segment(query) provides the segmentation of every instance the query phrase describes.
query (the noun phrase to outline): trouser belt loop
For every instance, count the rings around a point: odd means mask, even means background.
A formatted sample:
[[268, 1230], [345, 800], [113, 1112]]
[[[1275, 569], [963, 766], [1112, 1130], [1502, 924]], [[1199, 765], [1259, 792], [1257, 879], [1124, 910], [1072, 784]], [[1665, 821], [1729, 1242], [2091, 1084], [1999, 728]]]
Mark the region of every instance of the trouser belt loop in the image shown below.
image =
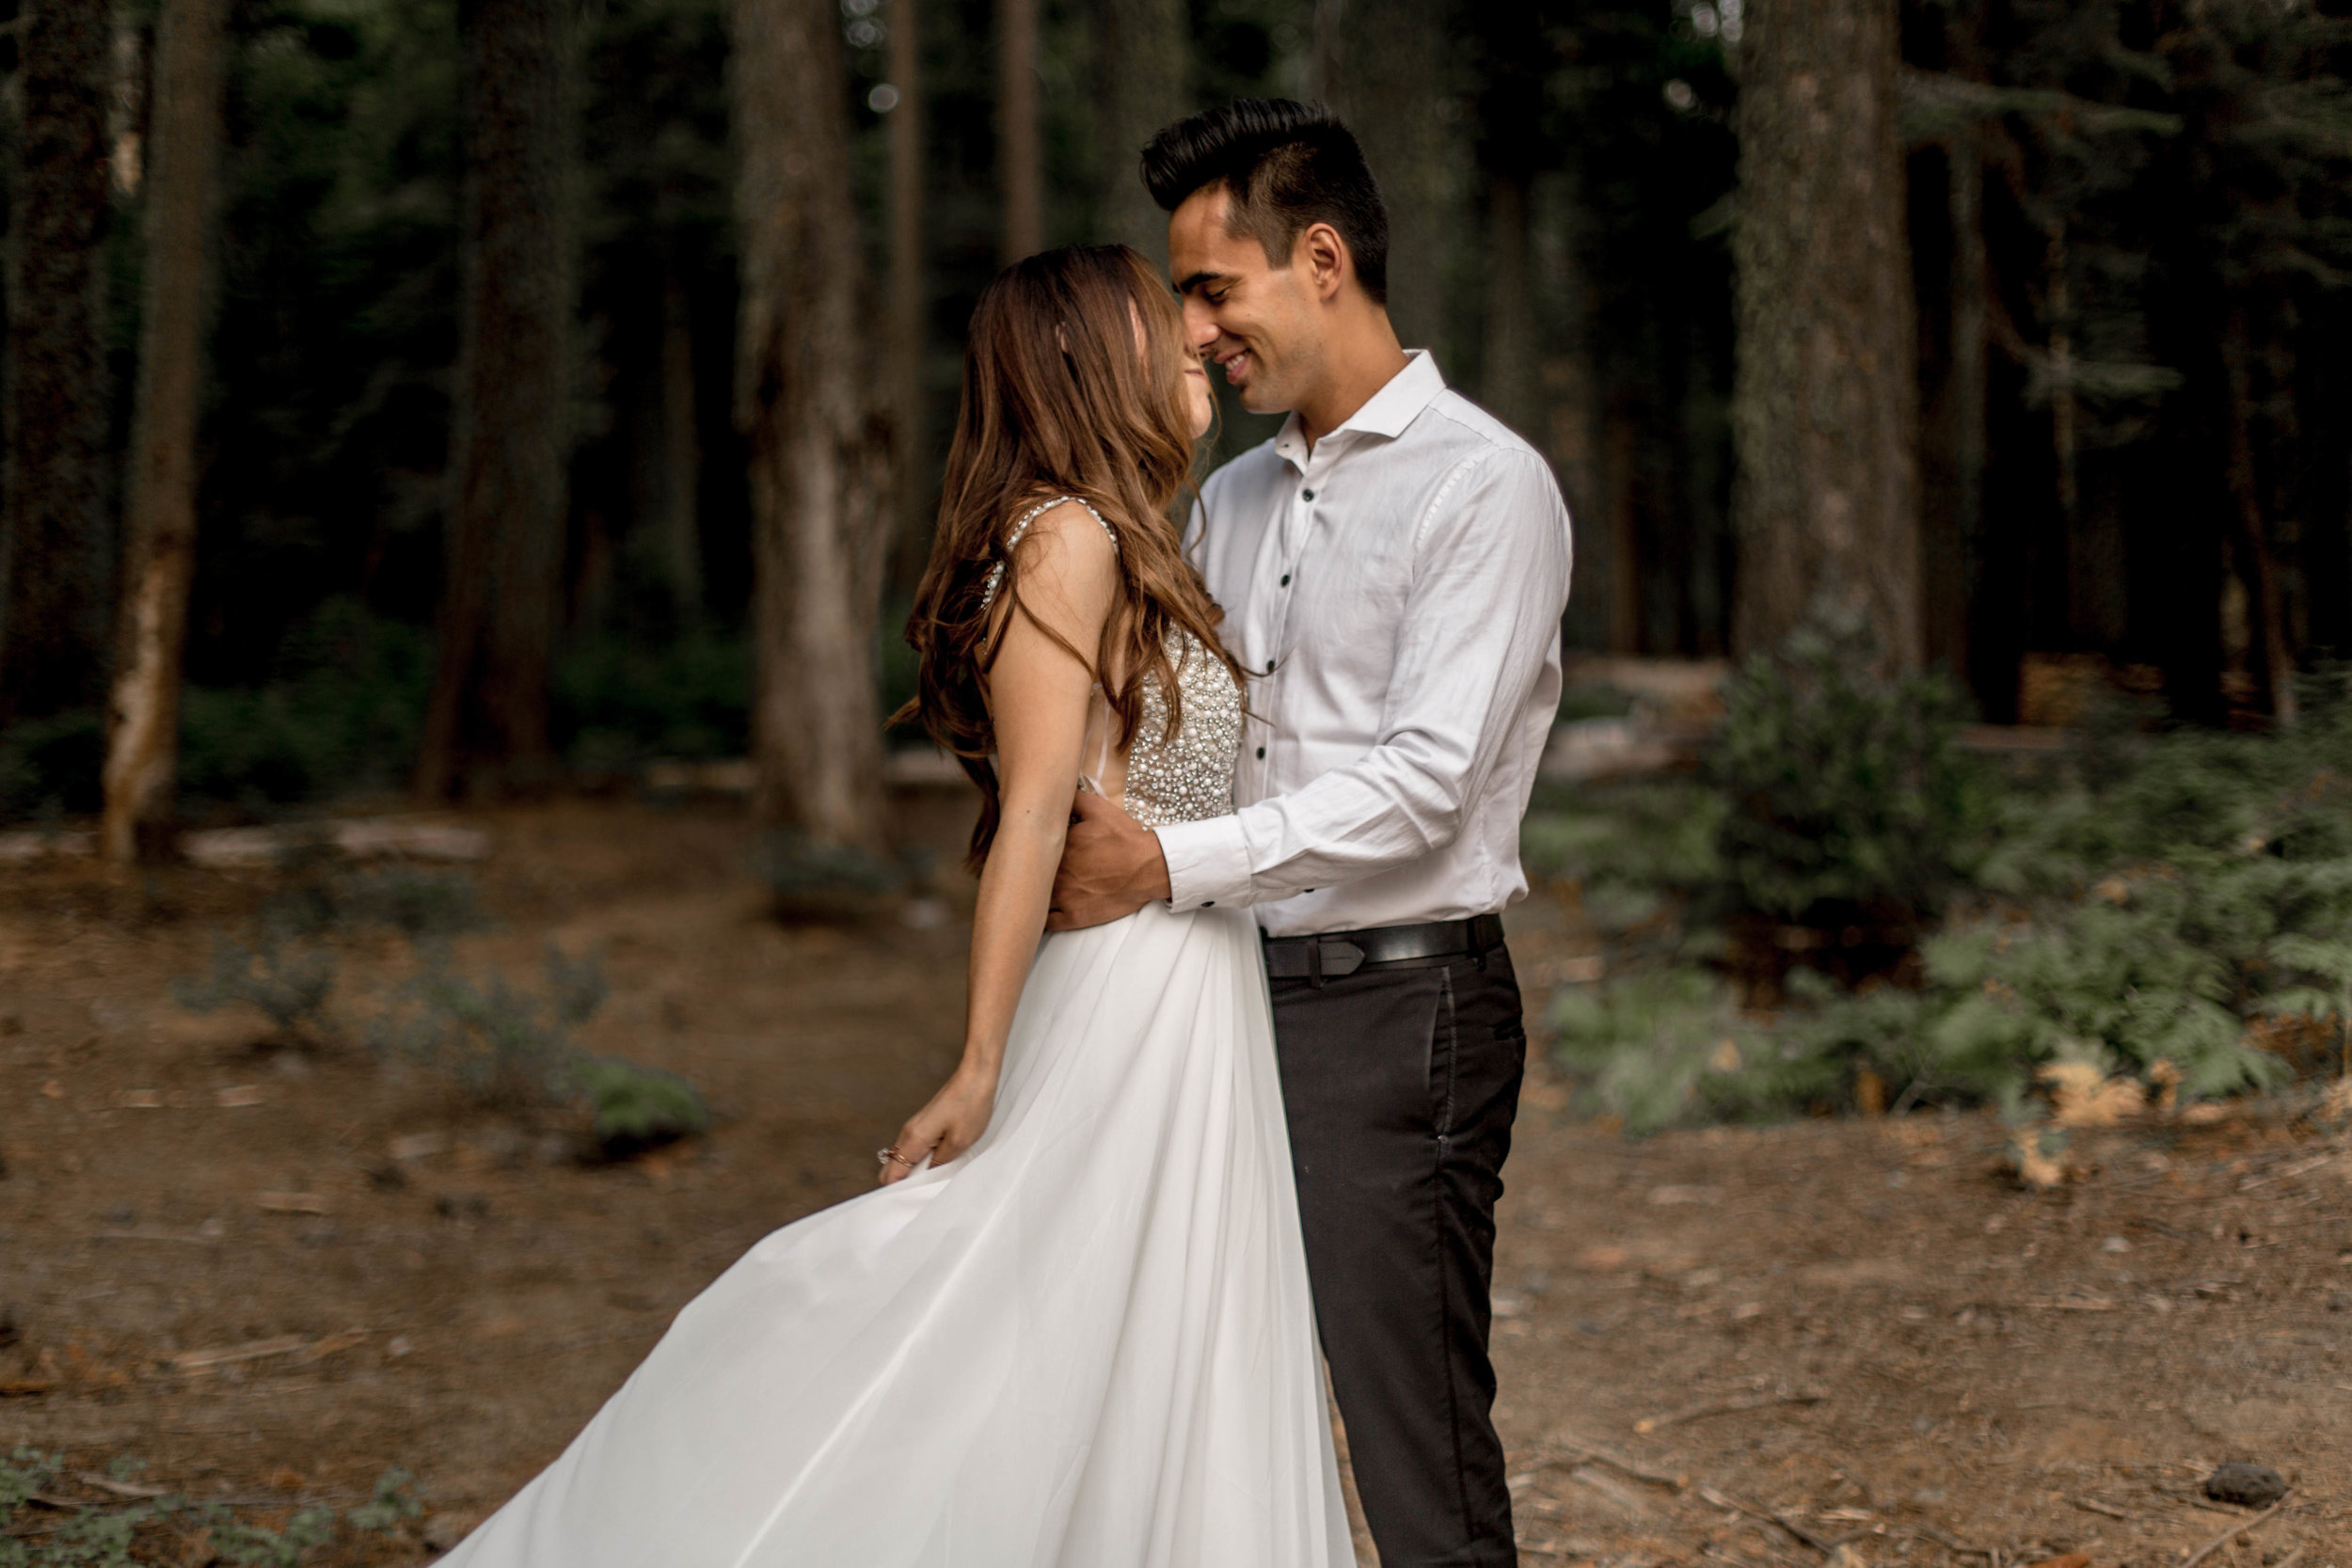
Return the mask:
[[1308, 978], [1311, 989], [1319, 990], [1324, 989], [1323, 952], [1320, 937], [1311, 936], [1306, 939], [1306, 955], [1308, 970]]

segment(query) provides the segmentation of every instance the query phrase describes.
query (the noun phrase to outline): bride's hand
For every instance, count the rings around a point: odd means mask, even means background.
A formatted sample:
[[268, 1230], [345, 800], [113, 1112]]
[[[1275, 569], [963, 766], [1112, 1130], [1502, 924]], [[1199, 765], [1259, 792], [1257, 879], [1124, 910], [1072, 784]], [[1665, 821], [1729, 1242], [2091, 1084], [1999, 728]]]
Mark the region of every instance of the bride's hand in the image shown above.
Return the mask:
[[906, 1178], [928, 1155], [934, 1165], [946, 1164], [966, 1151], [986, 1129], [992, 1117], [996, 1085], [993, 1074], [981, 1075], [960, 1068], [931, 1100], [903, 1125], [892, 1146], [901, 1160], [885, 1160], [879, 1180], [885, 1186]]

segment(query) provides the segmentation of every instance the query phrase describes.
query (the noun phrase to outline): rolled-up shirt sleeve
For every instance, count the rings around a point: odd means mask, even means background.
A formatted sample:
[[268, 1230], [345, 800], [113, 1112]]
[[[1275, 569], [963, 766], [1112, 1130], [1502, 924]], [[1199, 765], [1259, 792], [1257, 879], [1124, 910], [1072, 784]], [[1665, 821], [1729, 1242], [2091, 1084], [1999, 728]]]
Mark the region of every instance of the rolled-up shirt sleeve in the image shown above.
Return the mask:
[[1523, 449], [1499, 448], [1465, 462], [1437, 492], [1419, 525], [1413, 578], [1398, 629], [1395, 662], [1375, 744], [1357, 761], [1327, 771], [1304, 786], [1221, 817], [1158, 827], [1174, 909], [1265, 902], [1375, 875], [1448, 846], [1518, 724], [1558, 639], [1572, 568], [1568, 519], [1540, 458]]

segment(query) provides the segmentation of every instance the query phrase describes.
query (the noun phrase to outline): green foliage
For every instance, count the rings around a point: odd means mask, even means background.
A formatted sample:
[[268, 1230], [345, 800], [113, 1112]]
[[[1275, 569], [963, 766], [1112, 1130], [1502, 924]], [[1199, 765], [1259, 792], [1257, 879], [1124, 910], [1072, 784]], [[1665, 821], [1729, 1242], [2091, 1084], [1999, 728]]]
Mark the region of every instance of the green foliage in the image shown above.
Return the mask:
[[1707, 776], [1724, 798], [1720, 840], [1726, 887], [1736, 909], [1798, 921], [1826, 907], [1856, 908], [1898, 916], [1931, 916], [1964, 879], [1991, 804], [1985, 773], [1956, 744], [1970, 706], [1961, 689], [1943, 675], [1912, 675], [1889, 682], [1871, 675], [1877, 650], [1861, 634], [1814, 627], [1799, 631], [1777, 657], [1752, 658], [1725, 682], [1726, 719], [1706, 759]]
[[0, 727], [0, 822], [97, 813], [103, 803], [101, 784], [104, 746], [103, 718], [96, 710], [84, 710]]
[[179, 782], [183, 800], [231, 803], [253, 812], [358, 791], [397, 788], [413, 762], [430, 675], [430, 641], [421, 629], [375, 616], [353, 599], [332, 599], [294, 628], [279, 645], [271, 680], [254, 689], [189, 688], [183, 701]]
[[694, 629], [672, 639], [642, 642], [610, 637], [589, 641], [570, 653], [558, 666], [555, 684], [555, 731], [572, 766], [592, 772], [609, 770], [662, 756], [702, 760], [744, 755], [749, 746], [751, 657], [746, 639]]
[[279, 1531], [250, 1524], [230, 1522], [215, 1525], [210, 1532], [210, 1544], [216, 1555], [237, 1564], [275, 1568], [298, 1568], [309, 1550], [333, 1541], [338, 1518], [332, 1508], [311, 1507], [297, 1511]]
[[754, 867], [780, 902], [787, 904], [817, 903], [838, 898], [877, 895], [896, 891], [905, 882], [905, 869], [890, 861], [858, 847], [819, 843], [795, 832], [780, 831], [767, 835], [755, 852]]
[[414, 1494], [415, 1475], [405, 1468], [392, 1467], [380, 1474], [373, 1486], [370, 1501], [349, 1510], [345, 1519], [354, 1528], [365, 1532], [387, 1532], [405, 1521], [422, 1516], [422, 1504]]
[[318, 878], [273, 895], [263, 909], [263, 927], [288, 936], [313, 937], [339, 931], [385, 927], [416, 942], [438, 941], [485, 927], [489, 924], [480, 908], [478, 884], [464, 871], [432, 871], [405, 865], [391, 865], [370, 871], [347, 872]]
[[289, 942], [265, 926], [253, 947], [229, 938], [215, 938], [211, 973], [202, 980], [176, 980], [171, 987], [175, 1000], [187, 1010], [205, 1014], [231, 1005], [247, 1005], [262, 1012], [280, 1037], [316, 1041], [327, 1033], [326, 1007], [335, 985], [338, 959], [332, 950], [310, 943]]
[[667, 1143], [707, 1129], [711, 1118], [707, 1104], [691, 1084], [677, 1075], [618, 1058], [581, 1055], [574, 1065], [575, 1082], [595, 1110], [594, 1134], [609, 1156]]
[[[317, 1504], [298, 1510], [278, 1529], [241, 1519], [235, 1507], [219, 1503], [193, 1503], [179, 1494], [169, 1494], [122, 1506], [89, 1505], [31, 1540], [0, 1535], [0, 1568], [133, 1568], [140, 1560], [132, 1555], [142, 1528], [181, 1514], [203, 1526], [214, 1559], [273, 1568], [299, 1568], [310, 1552], [335, 1540], [339, 1522], [335, 1509]], [[0, 1527], [13, 1526], [15, 1513], [36, 1495], [49, 1492], [64, 1468], [62, 1456], [19, 1446], [0, 1467]], [[371, 1501], [350, 1510], [344, 1520], [361, 1533], [384, 1533], [421, 1514], [409, 1471], [394, 1468], [378, 1477]], [[120, 1455], [106, 1465], [107, 1474], [120, 1481], [145, 1467], [142, 1462]]]
[[[1584, 1080], [1593, 1102], [1639, 1131], [1692, 1118], [1756, 1117], [1848, 1101], [1859, 1074], [1873, 1074], [1899, 1103], [1990, 1101], [2019, 1107], [2043, 1065], [2077, 1061], [2196, 1100], [2282, 1085], [2295, 1068], [2263, 1043], [2265, 1017], [2306, 1018], [2352, 1053], [2352, 706], [2340, 675], [2313, 685], [2304, 724], [2278, 735], [2153, 734], [2100, 723], [2051, 776], [2003, 784], [1938, 759], [1934, 729], [1954, 718], [1947, 695], [1922, 687], [1871, 689], [1822, 667], [1820, 643], [1810, 652], [1816, 691], [1846, 690], [1804, 717], [1805, 698], [1777, 673], [1735, 684], [1725, 742], [1711, 778], [1722, 791], [1721, 870], [1714, 874], [1670, 830], [1706, 816], [1659, 810], [1682, 785], [1545, 804], [1529, 823], [1529, 865], [1537, 872], [1579, 877], [1620, 900], [1642, 894], [1687, 920], [1744, 907], [1780, 912], [1936, 890], [1963, 912], [1924, 939], [1911, 984], [1848, 992], [1804, 968], [1785, 977], [1790, 1005], [1769, 1015], [1737, 1015], [1727, 987], [1700, 971], [1634, 972], [1592, 993], [1572, 990], [1554, 1003], [1561, 1059]], [[1742, 810], [1725, 780], [1762, 779], [1759, 793], [1801, 809]], [[1875, 815], [1857, 800], [1863, 779], [1877, 776], [1906, 800]], [[1943, 847], [1902, 863], [1884, 844], [1904, 829]], [[1829, 841], [1808, 866], [1800, 843], [1809, 832]], [[1623, 976], [1639, 945], [1623, 941], [1613, 968]], [[1922, 718], [1889, 712], [1907, 703], [1927, 708]], [[1879, 762], [1838, 761], [1841, 748]]]
[[427, 949], [423, 971], [403, 988], [398, 1002], [371, 1025], [371, 1040], [379, 1051], [395, 1052], [451, 1072], [469, 1099], [485, 1107], [512, 1112], [562, 1102], [576, 1091], [579, 1053], [570, 1039], [570, 1029], [595, 1012], [607, 994], [599, 961], [592, 955], [574, 961], [550, 942], [546, 958], [547, 989], [537, 995], [521, 990], [494, 970], [476, 982], [454, 972], [445, 951]]
[[1673, 968], [1635, 975], [1598, 990], [1566, 990], [1556, 996], [1551, 1012], [1557, 1058], [1583, 1078], [1590, 1108], [1618, 1117], [1633, 1132], [1652, 1132], [1683, 1117], [1698, 1101], [1700, 1083], [1713, 1061], [1719, 1065], [1739, 1060], [1740, 1037], [1755, 1035], [1736, 1018], [1728, 990], [1715, 975], [1689, 968]]

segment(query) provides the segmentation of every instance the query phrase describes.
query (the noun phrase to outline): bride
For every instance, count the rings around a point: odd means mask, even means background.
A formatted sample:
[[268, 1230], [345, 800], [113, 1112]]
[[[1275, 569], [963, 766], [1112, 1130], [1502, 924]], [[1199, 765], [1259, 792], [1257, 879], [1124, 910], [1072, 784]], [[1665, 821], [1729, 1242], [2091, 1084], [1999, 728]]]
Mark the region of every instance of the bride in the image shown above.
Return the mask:
[[452, 1568], [1337, 1568], [1353, 1563], [1319, 1368], [1257, 933], [1246, 910], [1150, 907], [1110, 925], [1041, 937], [1075, 792], [1099, 792], [1149, 826], [1226, 814], [1242, 715], [1240, 675], [1217, 641], [1216, 610], [1167, 520], [1213, 404], [1172, 300], [1136, 252], [1112, 245], [1032, 256], [991, 283], [973, 321], [937, 537], [909, 633], [923, 664], [915, 714], [976, 778], [984, 801], [971, 847], [979, 874], [961, 1065], [882, 1152], [880, 1189], [773, 1232], [682, 1311], [660, 1344], [559, 1459], [443, 1560]]

